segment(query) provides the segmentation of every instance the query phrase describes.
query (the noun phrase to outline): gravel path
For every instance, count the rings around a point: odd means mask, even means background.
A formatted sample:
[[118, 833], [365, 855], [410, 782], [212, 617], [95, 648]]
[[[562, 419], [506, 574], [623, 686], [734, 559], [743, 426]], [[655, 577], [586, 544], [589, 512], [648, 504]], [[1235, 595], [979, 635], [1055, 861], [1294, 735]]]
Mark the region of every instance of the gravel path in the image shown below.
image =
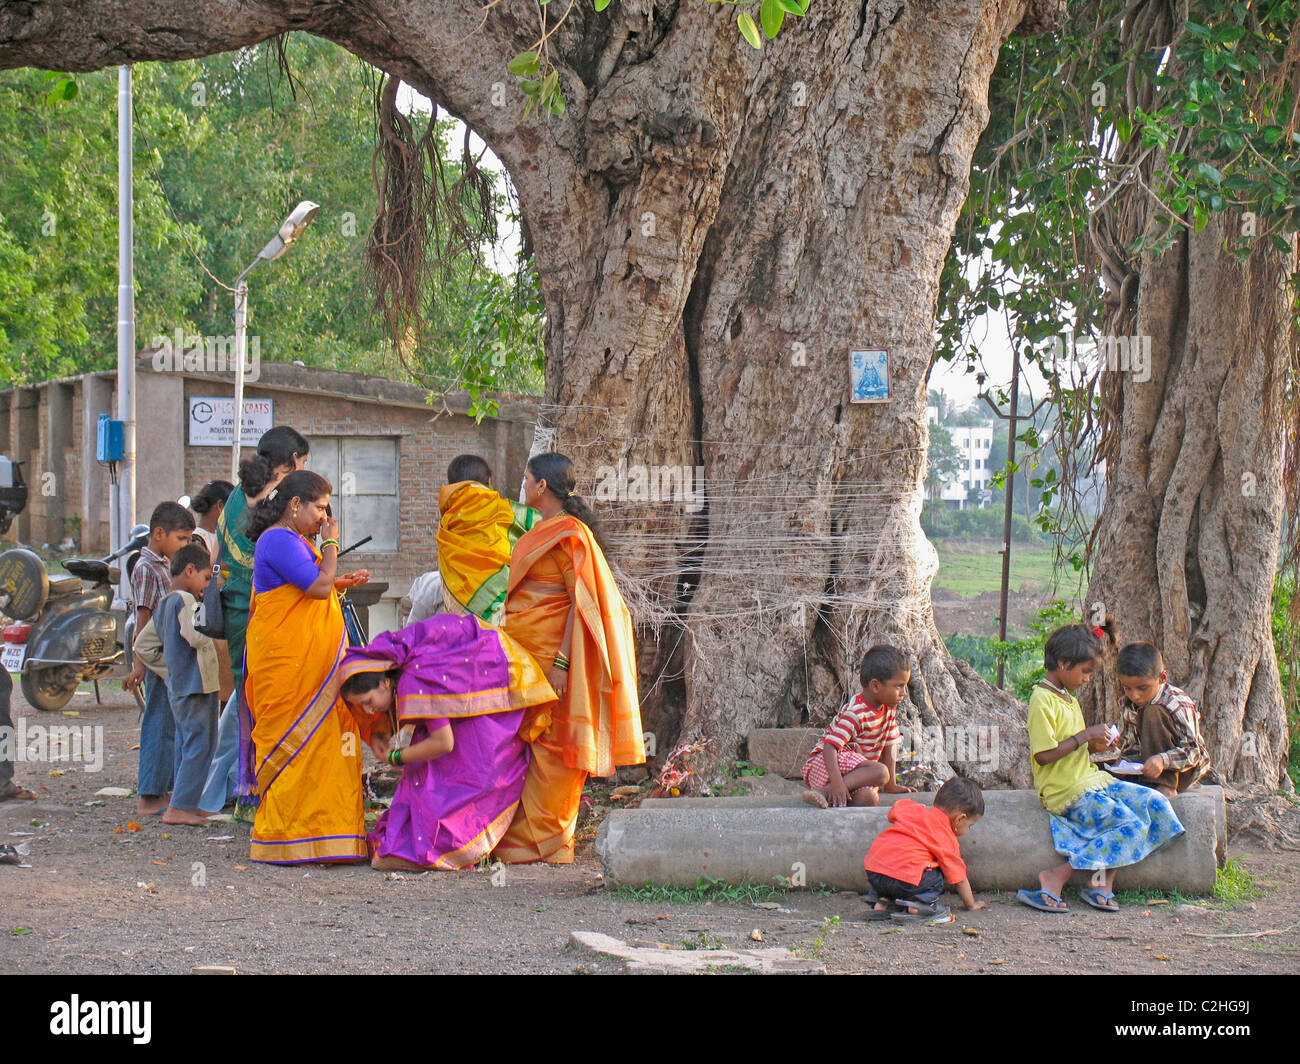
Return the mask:
[[[863, 906], [855, 894], [797, 891], [767, 904], [643, 901], [605, 889], [588, 841], [568, 868], [517, 866], [498, 872], [383, 874], [364, 867], [270, 867], [248, 861], [248, 827], [234, 822], [189, 830], [134, 816], [134, 798], [94, 796], [103, 786], [133, 787], [138, 736], [137, 716], [120, 691], [106, 692], [106, 706], [81, 694], [70, 708], [78, 716], [36, 713], [15, 693], [15, 711], [31, 725], [102, 726], [106, 749], [102, 771], [86, 772], [77, 764], [19, 764], [17, 780], [42, 794], [39, 802], [0, 804], [0, 842], [28, 843], [30, 869], [0, 864], [0, 973], [187, 973], [200, 966], [230, 966], [241, 972], [489, 972], [556, 973], [615, 971], [618, 965], [566, 949], [570, 931], [584, 930], [693, 948], [754, 948], [757, 929], [765, 947], [782, 946], [819, 959], [833, 972], [1102, 973], [1294, 973], [1300, 970], [1300, 854], [1245, 854], [1242, 862], [1264, 890], [1256, 900], [1225, 910], [1132, 906], [1114, 917], [1088, 910], [1074, 897], [1067, 917], [1032, 913], [1005, 896], [990, 896], [991, 908], [942, 927], [885, 927], [861, 922]], [[1203, 937], [1285, 930], [1260, 937]]]

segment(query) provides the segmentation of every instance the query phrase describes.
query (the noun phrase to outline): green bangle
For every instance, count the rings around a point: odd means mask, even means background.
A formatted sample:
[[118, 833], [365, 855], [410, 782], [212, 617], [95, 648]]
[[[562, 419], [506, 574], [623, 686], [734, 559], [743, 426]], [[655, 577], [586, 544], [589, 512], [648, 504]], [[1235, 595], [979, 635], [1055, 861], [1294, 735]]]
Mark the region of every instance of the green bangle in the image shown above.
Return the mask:
[[323, 551], [328, 546], [332, 545], [337, 549], [340, 545], [338, 539], [327, 539], [321, 543], [320, 548]]
[[403, 763], [401, 760], [402, 750], [399, 748], [390, 751], [388, 755], [388, 761], [390, 765], [396, 766], [400, 767]]

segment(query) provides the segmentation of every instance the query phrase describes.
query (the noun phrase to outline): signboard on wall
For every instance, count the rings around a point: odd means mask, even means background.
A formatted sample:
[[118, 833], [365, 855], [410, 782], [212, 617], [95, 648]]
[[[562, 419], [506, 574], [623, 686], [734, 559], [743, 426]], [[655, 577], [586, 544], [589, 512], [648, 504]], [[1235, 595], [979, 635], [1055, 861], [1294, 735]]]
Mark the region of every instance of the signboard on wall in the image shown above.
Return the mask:
[[[189, 398], [188, 443], [194, 446], [232, 446], [234, 397], [193, 397]], [[273, 399], [244, 399], [241, 429], [241, 446], [256, 446], [262, 435], [273, 426]]]

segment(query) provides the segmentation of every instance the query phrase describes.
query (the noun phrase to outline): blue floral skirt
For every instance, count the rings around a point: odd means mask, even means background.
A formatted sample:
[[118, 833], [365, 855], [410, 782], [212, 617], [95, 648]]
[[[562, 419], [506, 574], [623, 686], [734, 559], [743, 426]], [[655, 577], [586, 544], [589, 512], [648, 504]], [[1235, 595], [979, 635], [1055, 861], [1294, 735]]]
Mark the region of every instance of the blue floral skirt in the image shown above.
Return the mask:
[[1067, 858], [1071, 866], [1078, 869], [1103, 869], [1127, 866], [1138, 862], [1185, 832], [1168, 799], [1156, 789], [1117, 780], [1106, 788], [1087, 792], [1060, 814], [1049, 814], [1054, 850]]

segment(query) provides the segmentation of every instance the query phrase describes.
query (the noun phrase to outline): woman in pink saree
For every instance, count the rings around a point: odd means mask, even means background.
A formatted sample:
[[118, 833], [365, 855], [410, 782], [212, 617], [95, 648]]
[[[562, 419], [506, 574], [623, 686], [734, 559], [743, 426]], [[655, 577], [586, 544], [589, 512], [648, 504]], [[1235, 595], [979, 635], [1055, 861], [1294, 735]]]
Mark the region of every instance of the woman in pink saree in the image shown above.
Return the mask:
[[[401, 630], [382, 634], [365, 647], [347, 650], [341, 668], [341, 691], [377, 756], [403, 769], [392, 803], [368, 837], [376, 869], [463, 869], [489, 854], [510, 825], [517, 808], [529, 762], [528, 745], [517, 735], [526, 706], [554, 700], [555, 694], [535, 660], [508, 636], [471, 615], [439, 614]], [[393, 739], [394, 732], [408, 732], [411, 741], [406, 746]]]

